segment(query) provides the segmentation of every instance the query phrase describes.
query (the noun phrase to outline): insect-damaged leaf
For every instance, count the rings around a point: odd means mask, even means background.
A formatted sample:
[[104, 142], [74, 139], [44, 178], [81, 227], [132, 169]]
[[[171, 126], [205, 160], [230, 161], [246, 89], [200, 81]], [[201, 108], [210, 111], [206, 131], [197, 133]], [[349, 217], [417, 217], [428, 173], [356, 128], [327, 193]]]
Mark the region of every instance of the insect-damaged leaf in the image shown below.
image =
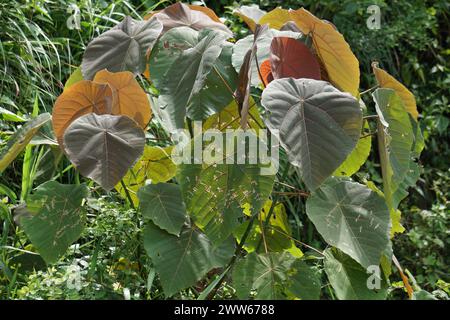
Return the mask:
[[92, 113], [81, 117], [75, 120], [67, 129], [64, 135], [64, 147], [68, 156], [71, 161], [83, 175], [92, 179], [98, 183], [107, 191], [111, 190], [120, 180], [143, 152], [145, 143], [145, 136], [143, 131], [139, 127], [136, 122], [126, 116], [106, 115], [98, 115]]
[[[239, 225], [239, 218], [243, 216], [241, 205], [249, 203], [251, 214], [257, 214], [272, 191], [274, 180], [273, 170], [256, 159], [252, 164], [249, 160], [250, 156], [256, 156], [257, 151], [250, 149], [262, 141], [249, 131], [245, 132], [239, 129], [232, 137], [224, 133], [216, 132], [212, 138], [212, 142], [204, 146], [202, 164], [198, 164], [197, 156], [195, 151], [190, 155], [191, 159], [188, 164], [178, 164], [177, 179], [181, 186], [188, 213], [193, 219], [197, 226], [201, 228], [214, 243], [220, 243], [229, 237], [234, 229]], [[246, 150], [241, 152], [236, 151], [247, 138], [249, 142], [245, 144]], [[192, 145], [189, 145], [185, 148], [193, 148], [198, 142], [193, 141]], [[246, 159], [238, 158], [237, 155], [241, 156], [245, 152]], [[226, 146], [222, 143], [226, 141]]]
[[84, 54], [81, 67], [84, 79], [90, 80], [93, 79], [96, 73], [101, 70], [106, 69], [111, 72], [129, 71], [134, 74], [138, 74], [144, 72], [146, 65], [146, 60], [147, 54], [159, 36], [163, 27], [156, 17], [146, 21], [137, 21], [128, 16], [122, 22], [112, 29], [102, 34], [90, 42]]
[[94, 82], [99, 83], [110, 84], [114, 98], [111, 113], [116, 114], [125, 115], [131, 118], [139, 124], [141, 128], [145, 128], [149, 122], [151, 117], [151, 110], [148, 98], [146, 94], [137, 81], [132, 73], [128, 71], [113, 73], [106, 70], [101, 70], [95, 75]]
[[[213, 70], [225, 44], [226, 36], [222, 33], [211, 30], [204, 30], [199, 33], [198, 38], [198, 42], [194, 47], [184, 50], [173, 63], [166, 73], [165, 78], [161, 83], [158, 103], [163, 110], [167, 113], [167, 118], [172, 124], [174, 128], [184, 128], [184, 121], [187, 111], [186, 109], [196, 95], [200, 94], [205, 85], [208, 76]], [[220, 107], [225, 107], [229, 101]], [[232, 98], [230, 93], [230, 99]]]
[[251, 47], [247, 52], [244, 58], [243, 63], [239, 71], [238, 80], [238, 86], [235, 92], [236, 101], [241, 118], [240, 125], [241, 123], [241, 128], [245, 129], [247, 125], [248, 114], [249, 110], [249, 103], [250, 87], [252, 71], [251, 68], [252, 60], [255, 59], [257, 51], [257, 41], [260, 36], [266, 32], [267, 32], [268, 28], [266, 25], [261, 26], [256, 24], [256, 26], [253, 39], [253, 43]]
[[189, 226], [184, 226], [179, 236], [172, 235], [154, 225], [150, 221], [144, 229], [144, 246], [147, 253], [150, 257], [159, 275], [164, 292], [169, 297], [181, 290], [193, 285], [203, 277], [206, 273], [212, 269], [224, 266], [234, 253], [234, 242], [231, 238], [218, 247], [213, 245], [209, 239], [196, 228]]
[[77, 82], [66, 89], [63, 92], [57, 99], [53, 108], [52, 115], [52, 122], [54, 133], [61, 146], [63, 135], [66, 129], [74, 120], [83, 115], [90, 113], [103, 114], [112, 112], [112, 105], [114, 104], [111, 87], [107, 84], [98, 84], [87, 80], [83, 80]]
[[262, 93], [262, 106], [268, 111], [264, 121], [272, 133], [278, 136], [281, 144], [287, 152], [291, 163], [300, 168], [303, 180], [310, 190], [314, 190], [328, 177], [332, 174], [353, 150], [359, 138], [362, 124], [362, 114], [358, 101], [349, 94], [341, 92], [326, 82], [309, 79], [300, 79], [286, 78], [272, 81]]
[[382, 253], [389, 244], [390, 214], [384, 199], [375, 192], [363, 185], [343, 179], [333, 177], [328, 179], [324, 184], [309, 197], [306, 203], [306, 211], [308, 216], [327, 243], [340, 249], [366, 268], [372, 265], [379, 265]]
[[3, 172], [9, 165], [20, 153], [28, 144], [41, 127], [51, 119], [51, 114], [45, 113], [40, 115], [35, 118], [28, 121], [10, 137], [5, 147], [1, 150], [0, 155], [0, 172]]
[[360, 78], [359, 63], [343, 36], [329, 23], [322, 20], [316, 17], [306, 10], [302, 8], [290, 11], [291, 18], [305, 35], [309, 34], [312, 38], [316, 52], [323, 64], [330, 80], [335, 86], [343, 91], [351, 93], [356, 98], [359, 94], [359, 84]]
[[398, 94], [402, 101], [407, 112], [411, 114], [416, 121], [418, 117], [418, 114], [415, 97], [406, 87], [385, 71], [378, 67], [375, 62], [372, 66], [376, 78], [380, 88], [384, 88], [393, 89]]
[[270, 59], [272, 76], [275, 79], [291, 77], [294, 78], [307, 78], [320, 80], [320, 66], [316, 58], [305, 44], [295, 39], [287, 37], [274, 37], [272, 41], [270, 49], [271, 51]]
[[206, 28], [220, 31], [232, 37], [232, 32], [222, 23], [212, 10], [208, 8], [194, 5], [188, 5], [178, 2], [153, 15], [163, 24], [163, 33], [164, 33], [173, 28], [185, 26], [189, 27], [195, 30], [200, 30]]
[[154, 185], [147, 185], [139, 189], [138, 194], [140, 202], [140, 206], [143, 216], [151, 220], [154, 224], [170, 233], [178, 236], [180, 233], [183, 225], [187, 220], [186, 210], [179, 185], [168, 183], [159, 183]]
[[37, 188], [35, 192], [28, 197], [26, 210], [32, 213], [21, 218], [20, 223], [30, 240], [47, 263], [52, 263], [56, 262], [58, 258], [62, 256], [70, 245], [79, 238], [84, 227], [85, 221], [84, 209], [81, 205], [83, 200], [88, 194], [88, 188], [84, 185], [64, 185], [54, 181], [48, 181]]
[[[365, 269], [352, 259], [341, 251], [334, 249], [327, 249], [324, 251], [325, 257], [324, 264], [324, 268], [330, 282], [339, 300], [381, 300], [386, 298], [387, 292], [387, 284], [385, 279], [381, 277], [381, 273], [379, 278], [380, 288], [368, 289], [368, 277], [370, 276]], [[372, 277], [376, 277], [375, 273]]]

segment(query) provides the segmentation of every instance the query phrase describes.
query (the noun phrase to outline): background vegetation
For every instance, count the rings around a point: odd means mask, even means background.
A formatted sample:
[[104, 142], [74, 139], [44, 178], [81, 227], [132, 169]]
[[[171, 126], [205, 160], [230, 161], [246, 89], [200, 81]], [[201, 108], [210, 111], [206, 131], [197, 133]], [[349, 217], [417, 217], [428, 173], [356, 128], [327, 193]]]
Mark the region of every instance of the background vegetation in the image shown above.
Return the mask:
[[[379, 61], [381, 66], [412, 90], [416, 97], [426, 144], [420, 159], [422, 170], [421, 178], [401, 207], [405, 232], [395, 238], [396, 255], [402, 265], [415, 278], [417, 285], [443, 299], [450, 293], [449, 254], [449, 188], [450, 183], [449, 88], [450, 84], [449, 1], [399, 1], [351, 0], [293, 1], [268, 0], [259, 2], [261, 8], [269, 10], [277, 6], [297, 8], [303, 6], [318, 16], [333, 22], [349, 43], [360, 62], [362, 74], [361, 88], [369, 89], [375, 84], [370, 69], [371, 61]], [[50, 177], [64, 183], [79, 181], [79, 177], [56, 148], [38, 145], [27, 150], [0, 176], [0, 299], [51, 299], [72, 298], [77, 299], [128, 298], [153, 299], [164, 298], [158, 282], [143, 250], [139, 245], [142, 230], [136, 212], [116, 193], [99, 193], [97, 198], [88, 202], [88, 226], [83, 236], [58, 263], [48, 268], [38, 255], [32, 255], [34, 250], [23, 233], [14, 223], [13, 210], [32, 189]], [[173, 2], [139, 1], [70, 1], [64, 0], [42, 1], [12, 1], [0, 0], [0, 19], [3, 23], [0, 33], [0, 140], [3, 145], [19, 124], [11, 121], [10, 111], [24, 118], [31, 117], [33, 113], [51, 112], [52, 106], [72, 71], [80, 64], [82, 55], [90, 40], [128, 15], [138, 19], [150, 10], [163, 8]], [[297, 209], [303, 207], [304, 199], [285, 198], [285, 202], [296, 238], [321, 249], [325, 246], [319, 235], [315, 233], [305, 214], [299, 214]], [[237, 6], [255, 2], [243, 1], [237, 2], [222, 0], [205, 3], [225, 19], [238, 39], [250, 32], [231, 12]], [[367, 7], [372, 4], [379, 4], [382, 14], [381, 30], [366, 29]], [[68, 10], [70, 3], [77, 3], [81, 13], [81, 30], [68, 30], [66, 23], [69, 16]], [[406, 298], [400, 278], [394, 274], [395, 281], [390, 298]], [[206, 284], [199, 283], [197, 288], [180, 293], [176, 298], [195, 297]], [[218, 293], [221, 298], [233, 298], [233, 289], [226, 286]], [[364, 170], [375, 174], [375, 152]], [[299, 186], [298, 179], [292, 174], [290, 185]], [[333, 298], [327, 290], [322, 290], [324, 298]]]

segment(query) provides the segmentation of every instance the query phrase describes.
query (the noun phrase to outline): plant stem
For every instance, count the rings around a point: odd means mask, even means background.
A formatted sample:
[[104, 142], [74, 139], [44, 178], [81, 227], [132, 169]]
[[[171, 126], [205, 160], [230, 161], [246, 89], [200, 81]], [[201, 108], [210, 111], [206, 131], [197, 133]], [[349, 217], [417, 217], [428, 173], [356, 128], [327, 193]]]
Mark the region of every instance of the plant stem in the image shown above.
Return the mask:
[[135, 206], [132, 199], [128, 189], [125, 184], [122, 178], [121, 181], [121, 185], [124, 190], [128, 201], [130, 206], [133, 210], [136, 210]]

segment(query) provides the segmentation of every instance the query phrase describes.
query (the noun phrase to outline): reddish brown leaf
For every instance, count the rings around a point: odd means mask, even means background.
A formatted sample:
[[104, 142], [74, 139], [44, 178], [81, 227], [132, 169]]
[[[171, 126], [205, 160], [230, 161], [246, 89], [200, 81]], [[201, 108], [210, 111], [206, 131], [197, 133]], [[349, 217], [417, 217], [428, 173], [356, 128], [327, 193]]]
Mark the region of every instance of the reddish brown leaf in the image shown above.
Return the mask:
[[272, 75], [274, 79], [285, 78], [289, 77], [296, 78], [308, 78], [317, 80], [321, 80], [320, 73], [320, 66], [317, 59], [311, 52], [307, 46], [301, 42], [292, 38], [284, 37], [276, 37], [272, 40], [271, 47], [271, 53], [270, 58]]

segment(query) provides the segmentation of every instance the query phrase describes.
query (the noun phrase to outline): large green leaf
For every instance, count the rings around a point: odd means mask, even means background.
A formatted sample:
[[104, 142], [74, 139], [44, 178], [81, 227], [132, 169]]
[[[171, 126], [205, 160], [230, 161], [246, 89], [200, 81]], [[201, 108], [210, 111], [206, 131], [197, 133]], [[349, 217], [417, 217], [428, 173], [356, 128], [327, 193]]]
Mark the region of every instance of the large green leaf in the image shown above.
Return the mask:
[[240, 299], [248, 299], [252, 291], [256, 290], [255, 299], [285, 299], [285, 283], [289, 278], [289, 272], [295, 260], [295, 258], [288, 253], [273, 253], [261, 254], [251, 253], [237, 262], [233, 270], [232, 278], [237, 297]]
[[340, 251], [333, 249], [328, 249], [324, 251], [325, 256], [324, 265], [325, 271], [338, 299], [343, 300], [382, 300], [386, 298], [387, 293], [385, 280], [380, 273], [380, 289], [369, 289], [367, 284], [370, 274], [355, 261]]
[[149, 222], [144, 231], [144, 246], [154, 265], [159, 275], [164, 292], [167, 296], [171, 296], [181, 290], [193, 285], [212, 269], [224, 266], [234, 253], [234, 243], [231, 238], [218, 247], [214, 246], [207, 237], [196, 228], [185, 226], [178, 237], [168, 233]]
[[[264, 171], [261, 164], [252, 164], [248, 161], [239, 165], [236, 156], [236, 148], [219, 146], [218, 141], [213, 141], [209, 146], [215, 144], [216, 150], [221, 149], [222, 153], [218, 159], [208, 159], [205, 146], [202, 164], [195, 164], [195, 152], [192, 153], [192, 158], [189, 164], [184, 163], [178, 166], [177, 179], [180, 183], [188, 212], [195, 222], [208, 236], [214, 242], [220, 242], [229, 237], [231, 233], [239, 224], [238, 218], [242, 216], [242, 205], [249, 203], [251, 214], [257, 214], [272, 191], [274, 175]], [[231, 138], [225, 134], [218, 132], [214, 139], [227, 143], [234, 142], [235, 147], [237, 143], [241, 143], [242, 139], [237, 137], [244, 131], [238, 131], [235, 136]], [[185, 148], [191, 148], [199, 142], [195, 142]], [[254, 141], [258, 141], [257, 137], [253, 135]]]
[[71, 161], [83, 175], [92, 179], [101, 185], [104, 189], [109, 191], [120, 181], [127, 171], [141, 155], [144, 149], [145, 143], [145, 134], [135, 121], [126, 116], [119, 116], [106, 114], [102, 115], [92, 113], [80, 117], [71, 123], [64, 134], [64, 147], [68, 156]]
[[309, 197], [306, 203], [306, 211], [308, 216], [327, 243], [338, 248], [350, 256], [366, 268], [370, 266], [379, 264], [382, 253], [389, 244], [390, 219], [389, 210], [383, 198], [367, 187], [358, 183], [333, 177], [328, 179], [324, 184]]
[[101, 70], [106, 69], [111, 72], [128, 71], [137, 74], [144, 72], [146, 65], [147, 54], [159, 36], [163, 27], [156, 17], [145, 21], [137, 21], [127, 16], [121, 23], [92, 40], [87, 47], [83, 57], [81, 67], [83, 78], [89, 80], [93, 79], [96, 73]]
[[279, 137], [281, 144], [287, 152], [291, 163], [300, 168], [303, 180], [310, 190], [314, 190], [341, 165], [354, 148], [359, 138], [362, 124], [362, 113], [357, 100], [349, 94], [341, 92], [326, 82], [309, 79], [300, 79], [286, 78], [272, 81], [262, 93], [262, 104], [266, 111], [265, 123], [271, 131]]
[[290, 275], [287, 287], [288, 292], [295, 297], [304, 300], [318, 300], [320, 296], [321, 286], [321, 281], [320, 277], [316, 271], [303, 260], [297, 259], [292, 266], [294, 273]]
[[380, 132], [379, 139], [383, 140], [380, 148], [385, 148], [381, 151], [387, 153], [387, 157], [382, 163], [383, 175], [385, 175], [384, 186], [384, 190], [388, 204], [393, 210], [397, 209], [399, 202], [408, 194], [407, 190], [410, 186], [414, 185], [419, 175], [419, 169], [417, 164], [413, 159], [418, 157], [423, 148], [424, 144], [422, 135], [416, 121], [408, 114], [400, 97], [391, 89], [377, 89], [373, 94], [377, 112], [381, 120], [379, 128]]
[[20, 153], [27, 145], [42, 126], [51, 119], [50, 114], [44, 113], [31, 120], [28, 121], [24, 126], [19, 129], [11, 136], [6, 145], [0, 152], [0, 173], [4, 171], [9, 165]]
[[[159, 108], [164, 110], [167, 115], [167, 120], [171, 122], [171, 127], [176, 128], [183, 128], [186, 114], [190, 115], [195, 119], [202, 119], [222, 109], [228, 104], [232, 97], [231, 93], [228, 94], [228, 100], [223, 101], [219, 106], [215, 105], [216, 100], [200, 105], [192, 104], [192, 100], [205, 88], [208, 75], [216, 69], [217, 61], [222, 52], [222, 49], [225, 45], [226, 36], [224, 33], [205, 29], [198, 34], [198, 42], [194, 47], [184, 50], [177, 58], [166, 72], [159, 88], [160, 94], [158, 101]], [[229, 54], [224, 57], [225, 61], [230, 59]], [[216, 80], [214, 88], [218, 86]], [[212, 108], [213, 113], [208, 109]], [[190, 110], [194, 108], [195, 111]]]
[[152, 220], [154, 224], [170, 233], [170, 234], [179, 235], [183, 225], [187, 220], [186, 210], [179, 185], [166, 183], [160, 183], [153, 185], [147, 185], [139, 189], [138, 194], [140, 202], [140, 206], [143, 216]]
[[82, 200], [88, 196], [88, 188], [84, 185], [64, 185], [54, 181], [48, 181], [37, 188], [35, 192], [28, 197], [26, 210], [32, 215], [25, 215], [20, 221], [22, 226], [30, 240], [47, 263], [52, 263], [56, 262], [58, 258], [62, 256], [70, 245], [79, 238], [84, 227], [85, 221], [85, 214], [82, 206]]

